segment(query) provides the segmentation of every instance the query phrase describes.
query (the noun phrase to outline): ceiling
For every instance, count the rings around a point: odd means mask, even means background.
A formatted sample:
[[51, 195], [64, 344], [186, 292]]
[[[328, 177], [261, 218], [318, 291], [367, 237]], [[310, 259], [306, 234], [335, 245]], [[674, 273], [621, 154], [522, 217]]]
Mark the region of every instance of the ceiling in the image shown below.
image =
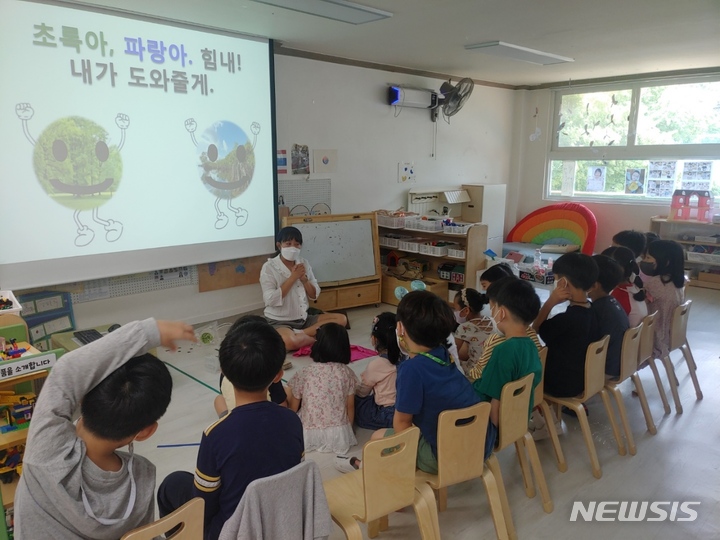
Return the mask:
[[[353, 0], [357, 3], [394, 13], [392, 18], [356, 26], [257, 3], [250, 0], [213, 0], [200, 3], [196, 0], [93, 0], [89, 3], [263, 36], [279, 40], [284, 48], [366, 62], [514, 86], [531, 86], [561, 82], [676, 71], [715, 68], [720, 72], [720, 0], [415, 0]], [[572, 58], [572, 63], [542, 66], [465, 50], [464, 45], [497, 40]]]

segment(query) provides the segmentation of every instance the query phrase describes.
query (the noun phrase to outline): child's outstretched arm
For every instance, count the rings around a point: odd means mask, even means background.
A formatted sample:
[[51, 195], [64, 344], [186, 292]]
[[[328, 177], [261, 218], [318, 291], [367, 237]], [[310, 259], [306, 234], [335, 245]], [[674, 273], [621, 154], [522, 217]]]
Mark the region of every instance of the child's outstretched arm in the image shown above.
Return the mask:
[[156, 322], [153, 318], [129, 323], [100, 339], [68, 353], [58, 360], [47, 379], [37, 401], [30, 427], [24, 461], [29, 464], [41, 466], [56, 466], [63, 463], [78, 463], [70, 458], [66, 460], [65, 456], [81, 450], [77, 443], [77, 437], [72, 418], [85, 395], [111, 373], [130, 359], [162, 344], [174, 348], [177, 340], [196, 340], [192, 327], [184, 323], [162, 321]]

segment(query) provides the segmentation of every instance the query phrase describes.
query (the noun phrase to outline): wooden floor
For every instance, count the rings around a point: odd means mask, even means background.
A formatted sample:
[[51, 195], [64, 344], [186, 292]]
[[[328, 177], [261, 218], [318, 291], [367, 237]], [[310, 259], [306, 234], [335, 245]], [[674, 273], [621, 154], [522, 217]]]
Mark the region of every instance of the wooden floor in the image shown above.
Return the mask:
[[[580, 538], [584, 540], [645, 539], [708, 539], [720, 536], [720, 292], [688, 287], [687, 296], [694, 301], [689, 326], [689, 339], [697, 364], [704, 400], [698, 402], [685, 365], [678, 352], [672, 356], [676, 362], [684, 413], [664, 415], [651, 372], [645, 369], [641, 374], [658, 431], [656, 436], [648, 434], [638, 401], [630, 396], [630, 387], [626, 384], [622, 389], [638, 451], [636, 456], [619, 456], [600, 398], [589, 402], [590, 423], [603, 472], [601, 480], [592, 476], [587, 453], [576, 419], [564, 416], [565, 433], [559, 437], [569, 466], [566, 474], [557, 471], [549, 441], [538, 442], [538, 448], [554, 506], [554, 513], [544, 514], [538, 494], [534, 499], [526, 498], [514, 450], [508, 447], [499, 456], [512, 511], [519, 538]], [[212, 405], [218, 381], [215, 346], [194, 345], [176, 352], [160, 351], [161, 358], [186, 373], [171, 369], [174, 383], [173, 400], [156, 433], [150, 440], [135, 445], [136, 452], [151, 459], [157, 466], [158, 483], [173, 470], [194, 470], [197, 446], [157, 447], [161, 445], [198, 444], [203, 429], [216, 419]], [[574, 501], [679, 501], [700, 501], [694, 522], [665, 521], [645, 522], [601, 522], [569, 521]], [[484, 490], [480, 481], [471, 481], [449, 488], [448, 510], [440, 515], [440, 527], [443, 539], [472, 540], [495, 537]], [[349, 310], [351, 343], [369, 347], [370, 324], [374, 315], [393, 307], [382, 306]], [[390, 515], [390, 529], [379, 536], [383, 539], [417, 539], [419, 534], [412, 510]], [[332, 466], [333, 455], [311, 452], [306, 456], [320, 464], [324, 480], [340, 474]], [[356, 433], [360, 444], [350, 452], [359, 456], [362, 444], [368, 440], [369, 432], [360, 428]], [[286, 381], [299, 368], [312, 361], [308, 357], [292, 359], [294, 366], [286, 375]], [[360, 361], [351, 365], [359, 374], [367, 361]], [[335, 527], [331, 540], [344, 538], [339, 528]]]

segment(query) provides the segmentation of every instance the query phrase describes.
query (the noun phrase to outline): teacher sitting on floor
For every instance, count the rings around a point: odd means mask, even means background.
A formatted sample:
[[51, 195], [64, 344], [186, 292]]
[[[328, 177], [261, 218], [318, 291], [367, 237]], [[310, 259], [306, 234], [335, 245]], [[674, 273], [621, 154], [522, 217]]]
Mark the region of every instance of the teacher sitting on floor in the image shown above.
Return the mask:
[[318, 328], [324, 324], [332, 322], [346, 327], [347, 321], [345, 315], [337, 313], [325, 313], [318, 315], [308, 315], [309, 300], [316, 300], [321, 291], [307, 260], [299, 256], [303, 242], [301, 231], [294, 227], [285, 227], [277, 233], [276, 244], [279, 253], [264, 264], [261, 271], [260, 280], [265, 306], [264, 315], [268, 322], [275, 328], [282, 338], [288, 351], [295, 350], [313, 344]]

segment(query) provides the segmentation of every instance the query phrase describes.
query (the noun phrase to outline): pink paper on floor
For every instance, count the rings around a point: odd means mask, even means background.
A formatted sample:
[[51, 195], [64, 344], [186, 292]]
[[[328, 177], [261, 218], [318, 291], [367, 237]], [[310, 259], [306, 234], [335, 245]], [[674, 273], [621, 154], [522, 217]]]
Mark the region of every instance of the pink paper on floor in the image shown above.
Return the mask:
[[[357, 345], [351, 345], [351, 362], [377, 355], [377, 352], [373, 350]], [[297, 350], [293, 354], [294, 357], [308, 356], [311, 351], [311, 346], [307, 346]]]

